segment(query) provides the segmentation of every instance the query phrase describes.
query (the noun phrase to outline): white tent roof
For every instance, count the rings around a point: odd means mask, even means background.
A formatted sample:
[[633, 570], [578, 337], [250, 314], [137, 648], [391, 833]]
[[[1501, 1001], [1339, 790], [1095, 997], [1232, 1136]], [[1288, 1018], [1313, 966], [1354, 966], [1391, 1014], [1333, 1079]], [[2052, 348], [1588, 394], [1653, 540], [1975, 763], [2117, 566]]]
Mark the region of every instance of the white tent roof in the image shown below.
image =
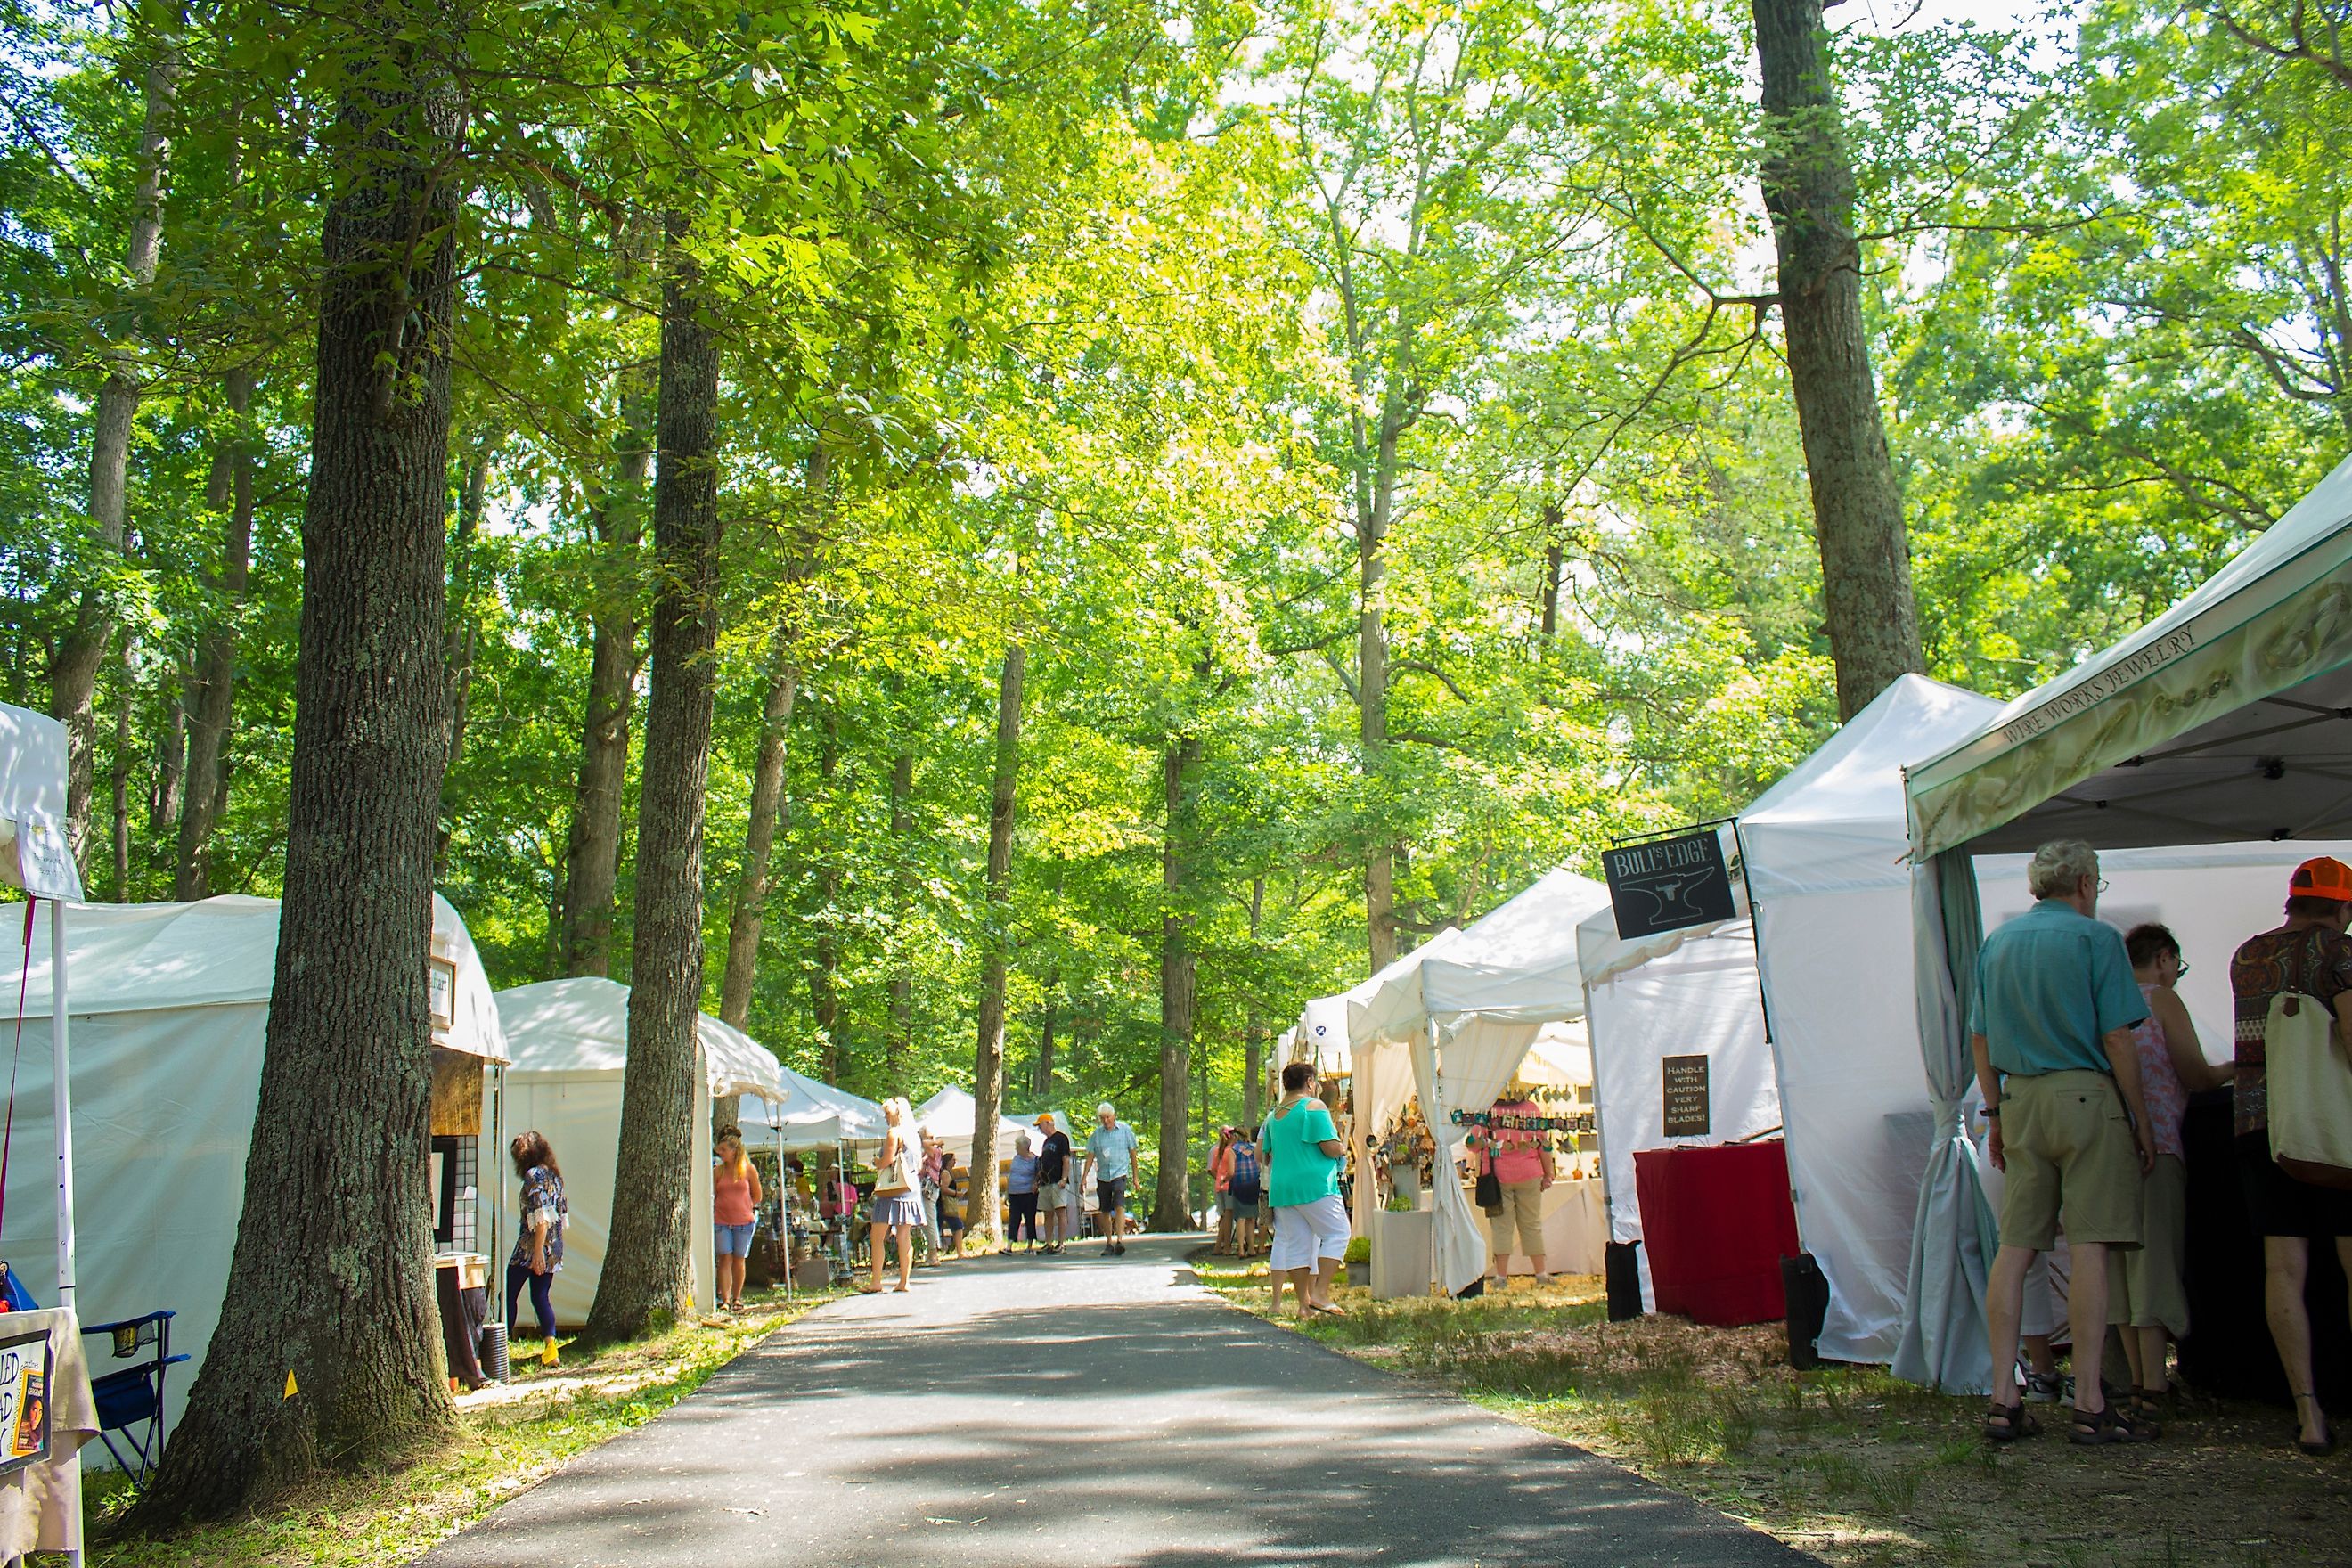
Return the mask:
[[1588, 1020], [1548, 1023], [1542, 1026], [1514, 1074], [1519, 1082], [1539, 1087], [1562, 1088], [1591, 1084], [1594, 1079]]
[[752, 1101], [742, 1107], [743, 1121], [780, 1131], [786, 1149], [818, 1148], [844, 1142], [857, 1143], [880, 1142], [886, 1127], [880, 1106], [779, 1065], [782, 1098], [774, 1102]]
[[2164, 615], [2065, 674], [2009, 704], [1957, 743], [1910, 770], [1910, 847], [1921, 857], [1966, 843], [1981, 852], [2029, 848], [2049, 838], [2080, 836], [2104, 847], [2343, 837], [2352, 833], [2352, 787], [2344, 770], [2345, 732], [2337, 728], [2352, 707], [2352, 476], [2348, 458], [2291, 510]]
[[1421, 949], [1422, 963], [1379, 980], [1369, 996], [1349, 1004], [1349, 1034], [1355, 1041], [1410, 1037], [1433, 1019], [1474, 1015], [1496, 1022], [1538, 1023], [1581, 1017], [1585, 1007], [1583, 975], [1578, 948], [1577, 927], [1587, 916], [1609, 904], [1606, 886], [1563, 868], [1553, 871], [1460, 933], [1462, 939], [1438, 952]]
[[79, 902], [84, 892], [63, 832], [67, 817], [67, 749], [64, 727], [54, 718], [0, 703], [0, 883], [24, 888], [34, 896]]
[[1310, 1053], [1320, 1072], [1336, 1073], [1350, 1071], [1352, 1054], [1350, 1011], [1363, 1005], [1390, 984], [1409, 973], [1426, 962], [1449, 951], [1464, 935], [1458, 928], [1447, 927], [1348, 991], [1310, 1001], [1304, 1010], [1296, 1035], [1297, 1044], [1292, 1057]]
[[[72, 1015], [131, 1013], [268, 1001], [274, 982], [279, 910], [278, 900], [243, 896], [223, 896], [186, 904], [89, 905], [74, 910], [68, 953]], [[508, 1060], [509, 1040], [477, 951], [455, 907], [435, 895], [432, 954], [455, 969], [454, 1023], [446, 1034], [436, 1029], [435, 1044], [492, 1060]], [[27, 986], [26, 1016], [46, 1016], [49, 1008], [45, 977]], [[34, 975], [46, 976], [47, 955], [36, 952]]]
[[[977, 1106], [972, 1094], [950, 1085], [940, 1089], [915, 1110], [916, 1123], [946, 1144], [954, 1145], [968, 1155], [975, 1132]], [[999, 1159], [1010, 1158], [1015, 1135], [1029, 1129], [1026, 1124], [998, 1115], [996, 1146]]]
[[[621, 1077], [626, 1066], [628, 988], [604, 977], [579, 977], [539, 983], [497, 993], [496, 1004], [513, 1050], [513, 1072]], [[753, 1094], [766, 1100], [782, 1098], [782, 1067], [769, 1052], [740, 1031], [704, 1013], [699, 1016], [699, 1034], [712, 1097]]]

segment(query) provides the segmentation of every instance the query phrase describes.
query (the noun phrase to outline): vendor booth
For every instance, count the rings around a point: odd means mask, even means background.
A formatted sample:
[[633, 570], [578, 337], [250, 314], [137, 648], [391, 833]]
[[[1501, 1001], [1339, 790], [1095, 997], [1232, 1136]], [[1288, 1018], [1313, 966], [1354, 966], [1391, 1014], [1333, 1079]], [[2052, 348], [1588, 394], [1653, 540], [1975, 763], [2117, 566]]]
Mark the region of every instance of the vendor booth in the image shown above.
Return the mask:
[[[1460, 1182], [1447, 1178], [1475, 1122], [1514, 1077], [1543, 1025], [1580, 1019], [1585, 1013], [1583, 976], [1575, 937], [1579, 924], [1608, 901], [1604, 886], [1564, 868], [1554, 870], [1439, 948], [1434, 942], [1347, 995], [1346, 1008], [1359, 1079], [1384, 1050], [1404, 1054], [1411, 1066], [1411, 1092], [1417, 1096], [1438, 1149], [1433, 1228], [1437, 1276], [1450, 1294], [1476, 1283], [1488, 1269], [1488, 1232]], [[1360, 1115], [1406, 1098], [1402, 1087], [1388, 1102], [1378, 1068], [1371, 1095], [1358, 1083]]]
[[781, 1098], [772, 1101], [754, 1097], [740, 1107], [741, 1124], [750, 1137], [771, 1142], [786, 1153], [880, 1143], [886, 1128], [880, 1106], [780, 1065], [776, 1068]]
[[[600, 976], [544, 982], [500, 992], [495, 999], [512, 1056], [505, 1123], [509, 1135], [534, 1128], [547, 1137], [562, 1169], [567, 1206], [563, 1263], [551, 1292], [558, 1321], [566, 1327], [585, 1323], [609, 1241], [627, 1047], [628, 988]], [[689, 1167], [694, 1301], [702, 1306], [715, 1301], [710, 1098], [727, 1095], [756, 1096], [769, 1102], [782, 1099], [781, 1069], [773, 1056], [740, 1031], [706, 1014], [698, 1016], [704, 1071], [696, 1086]], [[518, 1183], [502, 1150], [495, 1185], [504, 1235], [516, 1235]]]
[[[2008, 707], [1906, 773], [1924, 1053], [1936, 1096], [1934, 1144], [1918, 1205], [1900, 1373], [1953, 1389], [1988, 1386], [1980, 1308], [1990, 1225], [1962, 1105], [1974, 1088], [1958, 999], [2004, 882], [1980, 857], [2079, 837], [2103, 850], [2103, 919], [2143, 910], [2166, 919], [2191, 947], [2197, 980], [2210, 983], [2239, 940], [2277, 924], [2285, 867], [2314, 854], [2343, 855], [2352, 828], [2352, 462], [2346, 463], [2206, 582], [2147, 626]], [[2223, 1058], [2231, 1038], [2211, 1000], [2187, 996], [2209, 1057]], [[2315, 1333], [2339, 1340], [2341, 1297], [2314, 1309]], [[2208, 889], [2242, 878], [2244, 904], [2234, 909]], [[2147, 869], [2139, 886], [2118, 874], [2127, 867]]]
[[[172, 1350], [193, 1357], [165, 1380], [166, 1418], [173, 1423], [235, 1289], [231, 1268], [259, 1089], [279, 927], [277, 900], [224, 896], [190, 904], [83, 906], [74, 910], [66, 949], [71, 978], [73, 1119], [82, 1211], [105, 1214], [107, 1224], [79, 1233], [79, 1308], [84, 1321], [131, 1319], [159, 1310], [173, 1310]], [[496, 1217], [479, 1183], [496, 1151], [488, 1083], [509, 1054], [488, 978], [457, 911], [436, 896], [429, 962], [433, 1053], [432, 1195], [436, 1261], [452, 1272], [451, 1288], [480, 1282], [496, 1245]], [[49, 1172], [29, 1159], [8, 1166], [8, 1243], [25, 1251], [47, 1244]], [[27, 1054], [20, 1063], [15, 1135], [26, 1148], [48, 1140], [47, 1065]], [[28, 1016], [46, 1012], [45, 955], [36, 952]]]
[[[955, 1155], [960, 1164], [970, 1165], [976, 1125], [977, 1104], [972, 1095], [960, 1088], [949, 1085], [915, 1108], [916, 1126], [928, 1131]], [[1016, 1135], [1032, 1128], [999, 1114], [995, 1133], [995, 1161], [1002, 1167], [1014, 1153]], [[1083, 1142], [1084, 1130], [1075, 1136]]]

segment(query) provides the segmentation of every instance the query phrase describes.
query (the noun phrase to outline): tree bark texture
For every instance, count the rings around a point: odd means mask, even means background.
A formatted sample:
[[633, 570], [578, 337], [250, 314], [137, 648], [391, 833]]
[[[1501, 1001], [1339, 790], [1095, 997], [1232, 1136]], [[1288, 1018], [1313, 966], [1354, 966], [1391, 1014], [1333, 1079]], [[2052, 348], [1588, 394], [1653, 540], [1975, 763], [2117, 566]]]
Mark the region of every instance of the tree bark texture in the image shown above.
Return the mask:
[[147, 834], [151, 842], [158, 840], [167, 830], [174, 832], [183, 808], [185, 774], [187, 671], [175, 668], [168, 678], [163, 721], [156, 750], [156, 769], [148, 801]]
[[[1389, 666], [1384, 596], [1386, 572], [1385, 542], [1391, 519], [1402, 419], [1393, 395], [1383, 405], [1367, 504], [1360, 504], [1358, 521], [1360, 585], [1358, 698], [1362, 772], [1375, 782], [1375, 799], [1382, 795], [1377, 784], [1386, 769]], [[1394, 910], [1394, 844], [1389, 839], [1386, 821], [1376, 822], [1364, 869], [1368, 946], [1371, 971], [1377, 972], [1397, 958], [1398, 936]]]
[[445, 718], [446, 767], [436, 849], [436, 881], [446, 870], [458, 803], [448, 796], [448, 774], [456, 772], [463, 754], [480, 628], [478, 611], [473, 603], [473, 554], [486, 504], [488, 470], [493, 442], [485, 436], [467, 456], [460, 487], [445, 627], [445, 676], [448, 689]]
[[[822, 1081], [840, 1085], [848, 1062], [839, 1033], [837, 906], [843, 886], [838, 859], [829, 847], [821, 851], [818, 882], [822, 909], [814, 925], [810, 981], [812, 1021], [818, 1032]], [[831, 707], [824, 707], [819, 762], [819, 792], [829, 806], [838, 780], [839, 732]]]
[[584, 710], [579, 780], [566, 842], [561, 932], [555, 967], [562, 976], [606, 975], [612, 968], [614, 902], [638, 655], [640, 583], [639, 563], [646, 483], [651, 462], [656, 396], [640, 372], [625, 372], [620, 395], [621, 434], [616, 443], [610, 485], [595, 502], [593, 523], [601, 571], [593, 618], [591, 670]]
[[1150, 1226], [1159, 1231], [1190, 1229], [1189, 1155], [1190, 1071], [1195, 1006], [1195, 960], [1190, 947], [1190, 919], [1183, 909], [1192, 870], [1193, 827], [1190, 784], [1202, 751], [1198, 737], [1171, 738], [1163, 754], [1163, 897], [1160, 964], [1161, 1019], [1159, 1166]]
[[975, 1105], [968, 1223], [972, 1232], [1001, 1243], [996, 1133], [1003, 1096], [1011, 863], [1016, 809], [1026, 649], [1016, 641], [1006, 648], [1001, 674], [985, 879], [985, 907], [973, 1090]]
[[1901, 675], [1925, 668], [1911, 583], [1902, 499], [1877, 404], [1862, 305], [1860, 245], [1853, 228], [1855, 181], [1845, 144], [1820, 0], [1753, 0], [1767, 137], [1760, 180], [1777, 241], [1780, 300], [1790, 379], [1806, 458], [1822, 570], [1824, 614], [1834, 662], [1842, 717], [1851, 717]]
[[200, 640], [188, 721], [187, 780], [179, 822], [173, 898], [189, 902], [209, 895], [212, 838], [226, 805], [237, 639], [237, 616], [244, 599], [250, 565], [254, 521], [254, 476], [247, 417], [255, 381], [250, 372], [237, 369], [225, 377], [225, 395], [231, 416], [230, 433], [215, 453], [208, 479], [207, 500], [213, 511], [224, 517], [220, 571], [212, 584], [218, 598], [215, 619]]
[[1547, 647], [1553, 642], [1557, 635], [1564, 553], [1560, 534], [1564, 521], [1561, 508], [1556, 503], [1548, 503], [1543, 510], [1542, 522], [1547, 541], [1544, 575], [1539, 597], [1540, 614], [1540, 635]]
[[138, 1506], [142, 1524], [229, 1514], [325, 1468], [376, 1467], [454, 1425], [434, 1291], [427, 1163], [430, 1071], [426, 984], [433, 913], [432, 843], [443, 762], [441, 653], [451, 336], [463, 123], [458, 98], [437, 64], [451, 52], [449, 15], [384, 2], [357, 14], [333, 147], [335, 195], [325, 215], [310, 483], [301, 528], [303, 579], [284, 883], [267, 1040], [232, 1269], [238, 1297], [216, 1330], [157, 1482]]
[[605, 1342], [636, 1338], [671, 1323], [691, 1300], [689, 1244], [694, 1226], [709, 1221], [689, 1205], [693, 1108], [703, 1066], [698, 1030], [704, 963], [702, 842], [714, 707], [719, 519], [716, 442], [720, 352], [705, 313], [699, 269], [683, 245], [685, 218], [672, 215], [665, 274], [654, 526], [658, 574], [650, 629], [652, 672], [638, 820], [628, 1037], [611, 1237], [587, 1327], [592, 1339]]
[[[153, 53], [144, 81], [144, 112], [134, 160], [125, 270], [133, 289], [142, 292], [153, 285], [159, 261], [169, 145], [183, 58], [178, 8], [152, 0], [141, 12]], [[68, 832], [71, 849], [88, 873], [95, 739], [94, 702], [98, 674], [113, 631], [112, 613], [100, 586], [81, 587], [72, 626], [60, 640], [51, 670], [51, 712], [66, 726], [68, 743]], [[95, 411], [88, 495], [93, 535], [103, 551], [120, 552], [126, 538], [128, 464], [134, 419], [142, 393], [139, 363], [131, 349], [110, 351]]]

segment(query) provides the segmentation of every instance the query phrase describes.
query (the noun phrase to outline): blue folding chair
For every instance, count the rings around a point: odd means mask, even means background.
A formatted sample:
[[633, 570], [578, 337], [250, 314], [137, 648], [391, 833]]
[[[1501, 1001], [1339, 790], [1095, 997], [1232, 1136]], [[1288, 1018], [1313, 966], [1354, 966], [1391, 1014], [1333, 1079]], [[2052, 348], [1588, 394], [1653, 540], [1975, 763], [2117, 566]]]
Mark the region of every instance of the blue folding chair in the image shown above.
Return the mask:
[[165, 1432], [164, 1383], [168, 1367], [192, 1358], [169, 1352], [170, 1323], [176, 1313], [163, 1310], [130, 1320], [85, 1327], [85, 1335], [110, 1334], [115, 1360], [144, 1356], [137, 1363], [94, 1379], [91, 1384], [102, 1443], [138, 1489], [148, 1483], [163, 1458]]

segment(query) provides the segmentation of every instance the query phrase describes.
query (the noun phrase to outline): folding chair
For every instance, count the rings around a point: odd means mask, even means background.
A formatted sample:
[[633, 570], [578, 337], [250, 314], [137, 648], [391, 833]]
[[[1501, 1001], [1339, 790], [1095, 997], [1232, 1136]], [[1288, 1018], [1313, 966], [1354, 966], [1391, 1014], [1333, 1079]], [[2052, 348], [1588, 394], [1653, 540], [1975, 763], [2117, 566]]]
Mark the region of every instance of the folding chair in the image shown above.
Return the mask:
[[86, 1335], [110, 1334], [114, 1358], [127, 1361], [151, 1347], [152, 1352], [136, 1364], [96, 1377], [91, 1384], [102, 1443], [138, 1489], [148, 1483], [163, 1458], [165, 1432], [164, 1381], [168, 1366], [191, 1360], [190, 1356], [169, 1352], [169, 1324], [176, 1313], [161, 1310], [135, 1319], [85, 1327]]

